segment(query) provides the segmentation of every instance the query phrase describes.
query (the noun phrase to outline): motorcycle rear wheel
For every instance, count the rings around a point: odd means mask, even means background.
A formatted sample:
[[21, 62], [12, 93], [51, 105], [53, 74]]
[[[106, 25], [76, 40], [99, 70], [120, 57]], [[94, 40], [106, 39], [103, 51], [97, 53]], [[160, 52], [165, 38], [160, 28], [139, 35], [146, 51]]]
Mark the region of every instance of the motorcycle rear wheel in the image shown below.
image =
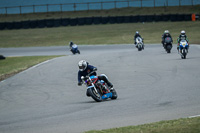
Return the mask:
[[118, 96], [116, 90], [114, 88], [111, 92], [112, 94], [112, 98], [110, 99], [117, 99]]

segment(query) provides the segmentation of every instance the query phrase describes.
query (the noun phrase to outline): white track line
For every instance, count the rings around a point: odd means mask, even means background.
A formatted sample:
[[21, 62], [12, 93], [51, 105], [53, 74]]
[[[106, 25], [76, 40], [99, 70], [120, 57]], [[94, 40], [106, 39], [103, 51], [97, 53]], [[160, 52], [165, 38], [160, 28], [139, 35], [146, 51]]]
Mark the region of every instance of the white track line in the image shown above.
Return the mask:
[[191, 118], [200, 117], [200, 115], [196, 115], [194, 116], [190, 116], [187, 118]]

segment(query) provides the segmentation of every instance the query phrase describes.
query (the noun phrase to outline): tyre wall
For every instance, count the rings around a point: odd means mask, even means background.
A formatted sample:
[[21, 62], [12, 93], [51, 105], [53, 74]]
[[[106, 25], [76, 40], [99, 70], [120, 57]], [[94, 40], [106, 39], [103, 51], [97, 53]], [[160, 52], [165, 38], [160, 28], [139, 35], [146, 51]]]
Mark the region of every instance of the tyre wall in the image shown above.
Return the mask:
[[191, 21], [192, 19], [192, 14], [165, 14], [163, 15], [147, 15], [127, 16], [115, 16], [99, 17], [95, 17], [75, 18], [67, 18], [53, 19], [33, 20], [17, 22], [1, 22], [0, 25], [0, 30], [8, 29], [12, 30], [13, 29], [20, 29], [39, 28], [43, 28], [47, 27], [49, 28], [53, 27], [68, 26], [87, 25], [98, 24], [108, 24], [125, 23], [129, 23], [148, 22], [154, 22], [169, 21], [173, 22], [180, 21]]

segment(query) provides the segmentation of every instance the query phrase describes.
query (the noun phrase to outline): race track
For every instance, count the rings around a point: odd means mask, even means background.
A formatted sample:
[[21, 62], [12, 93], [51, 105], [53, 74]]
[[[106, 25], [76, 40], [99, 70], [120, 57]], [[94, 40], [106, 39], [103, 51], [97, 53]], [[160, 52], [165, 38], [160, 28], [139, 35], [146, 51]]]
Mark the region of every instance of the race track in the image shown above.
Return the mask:
[[[95, 130], [132, 125], [136, 125], [164, 120], [174, 119], [200, 115], [200, 51], [200, 46], [194, 45], [191, 46], [188, 54], [187, 59], [181, 59], [174, 46], [171, 53], [167, 54], [161, 45], [146, 45], [145, 50], [140, 52], [132, 45], [104, 45], [100, 46], [80, 46], [81, 55], [73, 55], [61, 47], [56, 50], [50, 50], [45, 55], [68, 55], [51, 60], [40, 64], [16, 75], [4, 81], [0, 82], [0, 133], [77, 133], [95, 129]], [[105, 73], [113, 84], [118, 93], [118, 100], [109, 100], [99, 103], [96, 102], [85, 94], [86, 90], [85, 86], [77, 87], [77, 74], [78, 68], [77, 64], [80, 59], [84, 59], [98, 68], [98, 74]], [[14, 53], [15, 52], [8, 53], [9, 49], [1, 49], [4, 56], [21, 56], [24, 52]], [[40, 55], [39, 53], [35, 54], [34, 50], [30, 48], [32, 55]], [[30, 55], [25, 53], [26, 57]], [[12, 49], [16, 52], [18, 50]]]

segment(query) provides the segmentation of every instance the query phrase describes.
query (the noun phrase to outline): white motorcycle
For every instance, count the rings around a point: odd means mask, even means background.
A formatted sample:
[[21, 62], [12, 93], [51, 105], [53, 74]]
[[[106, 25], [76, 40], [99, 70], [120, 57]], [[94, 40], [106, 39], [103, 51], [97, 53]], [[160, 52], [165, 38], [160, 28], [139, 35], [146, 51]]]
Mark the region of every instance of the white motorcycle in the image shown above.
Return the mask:
[[144, 51], [144, 46], [143, 39], [141, 37], [137, 37], [136, 40], [136, 46], [138, 49], [138, 51], [141, 51], [143, 49]]
[[182, 40], [180, 41], [179, 50], [180, 54], [182, 59], [186, 59], [186, 56], [188, 52], [189, 46], [188, 42], [186, 40]]

